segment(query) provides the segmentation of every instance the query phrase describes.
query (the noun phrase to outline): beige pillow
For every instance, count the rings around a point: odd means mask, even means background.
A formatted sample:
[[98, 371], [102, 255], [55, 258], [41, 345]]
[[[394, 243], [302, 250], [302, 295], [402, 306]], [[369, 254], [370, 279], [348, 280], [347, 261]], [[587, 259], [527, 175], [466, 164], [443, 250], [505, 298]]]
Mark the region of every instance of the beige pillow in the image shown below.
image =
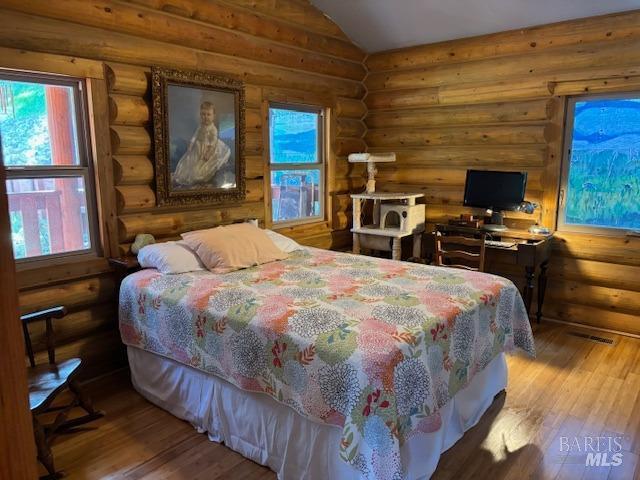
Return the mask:
[[287, 258], [287, 254], [279, 249], [263, 230], [248, 223], [241, 223], [182, 234], [183, 240], [198, 256], [207, 269], [215, 273], [224, 273]]

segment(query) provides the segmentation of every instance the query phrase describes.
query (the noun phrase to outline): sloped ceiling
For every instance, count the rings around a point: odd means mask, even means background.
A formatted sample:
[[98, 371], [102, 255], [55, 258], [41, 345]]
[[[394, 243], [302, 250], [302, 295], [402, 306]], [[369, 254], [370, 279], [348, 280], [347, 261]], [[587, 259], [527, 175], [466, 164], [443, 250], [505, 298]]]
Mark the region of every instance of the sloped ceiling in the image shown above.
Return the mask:
[[313, 4], [330, 17], [358, 45], [369, 53], [502, 31], [640, 8], [640, 0], [310, 0]]

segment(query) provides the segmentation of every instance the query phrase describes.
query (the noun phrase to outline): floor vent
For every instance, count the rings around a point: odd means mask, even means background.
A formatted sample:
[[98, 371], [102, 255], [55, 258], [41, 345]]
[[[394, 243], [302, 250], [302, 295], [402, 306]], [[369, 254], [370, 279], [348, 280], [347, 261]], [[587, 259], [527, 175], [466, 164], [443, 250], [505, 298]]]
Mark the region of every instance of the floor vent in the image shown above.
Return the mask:
[[598, 336], [574, 331], [572, 331], [567, 333], [573, 336], [600, 343], [612, 346], [614, 343], [614, 339], [602, 337]]

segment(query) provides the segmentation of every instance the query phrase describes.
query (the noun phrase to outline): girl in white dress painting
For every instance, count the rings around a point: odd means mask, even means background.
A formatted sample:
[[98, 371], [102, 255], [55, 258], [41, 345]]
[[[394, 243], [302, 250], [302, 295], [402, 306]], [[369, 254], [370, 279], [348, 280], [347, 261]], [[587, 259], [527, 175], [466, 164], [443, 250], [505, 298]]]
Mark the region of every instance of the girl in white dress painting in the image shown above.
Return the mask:
[[218, 130], [215, 124], [216, 117], [215, 106], [210, 102], [206, 101], [201, 104], [200, 111], [200, 117], [201, 123], [195, 132], [190, 142], [188, 149], [179, 161], [173, 174], [173, 182], [179, 188], [191, 187], [198, 184], [204, 184], [210, 182], [218, 170], [227, 163], [231, 153], [230, 149], [223, 141], [218, 138]]

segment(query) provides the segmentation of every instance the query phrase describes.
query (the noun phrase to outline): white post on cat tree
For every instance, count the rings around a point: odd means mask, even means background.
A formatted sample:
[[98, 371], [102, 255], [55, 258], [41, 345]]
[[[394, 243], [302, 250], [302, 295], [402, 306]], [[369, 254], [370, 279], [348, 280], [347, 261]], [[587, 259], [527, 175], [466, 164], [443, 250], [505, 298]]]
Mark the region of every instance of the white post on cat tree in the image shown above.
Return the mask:
[[348, 161], [351, 163], [367, 163], [368, 180], [366, 186], [366, 193], [375, 193], [375, 176], [377, 173], [376, 163], [395, 162], [396, 158], [395, 153], [383, 153], [379, 154], [359, 153], [353, 153], [348, 156]]
[[[353, 226], [351, 230], [353, 237], [353, 253], [360, 253], [361, 248], [390, 251], [394, 260], [401, 260], [401, 238], [413, 235], [413, 256], [420, 257], [421, 234], [425, 228], [425, 204], [416, 204], [416, 199], [425, 196], [420, 193], [376, 193], [376, 187], [375, 176], [377, 172], [376, 163], [395, 161], [395, 153], [379, 154], [358, 153], [349, 155], [348, 160], [352, 163], [367, 163], [368, 178], [365, 192], [357, 194], [351, 194], [353, 205]], [[363, 204], [367, 201], [373, 201], [372, 223], [364, 225], [362, 220]], [[396, 220], [391, 221], [391, 217]]]

